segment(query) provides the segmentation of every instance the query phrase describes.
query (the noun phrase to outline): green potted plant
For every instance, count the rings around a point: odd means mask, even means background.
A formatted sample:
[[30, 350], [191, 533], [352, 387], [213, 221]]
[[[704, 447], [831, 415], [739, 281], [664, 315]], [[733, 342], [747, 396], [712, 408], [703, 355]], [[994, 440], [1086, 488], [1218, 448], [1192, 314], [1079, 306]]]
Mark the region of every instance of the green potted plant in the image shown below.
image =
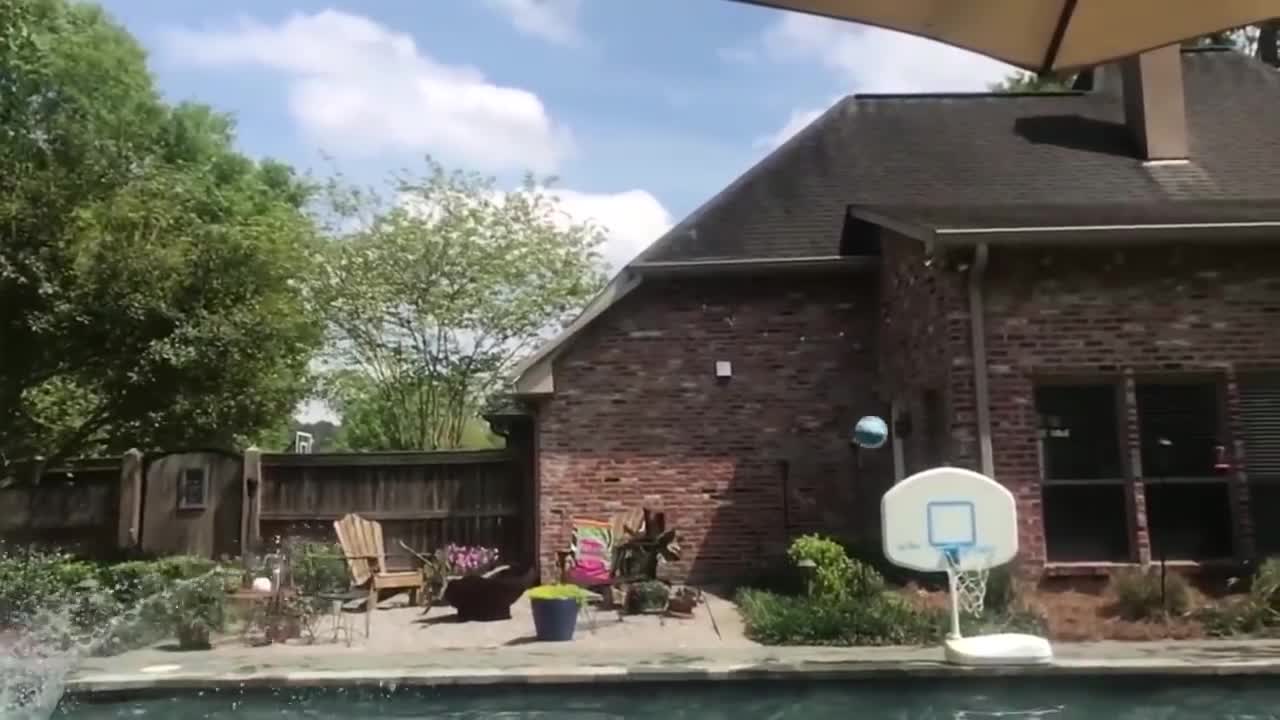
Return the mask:
[[567, 641], [572, 640], [576, 627], [577, 618], [580, 608], [591, 595], [585, 590], [575, 585], [568, 584], [539, 585], [528, 591], [535, 628], [536, 637], [540, 641]]
[[672, 589], [668, 602], [667, 609], [669, 613], [682, 616], [691, 616], [701, 600], [701, 594], [696, 588], [685, 586]]
[[631, 584], [627, 588], [625, 598], [625, 607], [628, 612], [640, 614], [645, 613], [660, 613], [666, 611], [670, 597], [670, 590], [666, 583], [658, 580], [647, 580]]

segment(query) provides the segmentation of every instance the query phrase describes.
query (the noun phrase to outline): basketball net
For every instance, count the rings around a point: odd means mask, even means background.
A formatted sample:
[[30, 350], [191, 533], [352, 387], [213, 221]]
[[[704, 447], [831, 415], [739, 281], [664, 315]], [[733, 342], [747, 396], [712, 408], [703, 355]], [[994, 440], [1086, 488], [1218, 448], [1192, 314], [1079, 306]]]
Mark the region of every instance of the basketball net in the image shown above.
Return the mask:
[[977, 569], [961, 569], [960, 562], [964, 555], [964, 551], [958, 548], [947, 548], [941, 554], [945, 558], [950, 590], [953, 600], [962, 611], [974, 616], [980, 616], [983, 611], [988, 576], [990, 568], [986, 565]]

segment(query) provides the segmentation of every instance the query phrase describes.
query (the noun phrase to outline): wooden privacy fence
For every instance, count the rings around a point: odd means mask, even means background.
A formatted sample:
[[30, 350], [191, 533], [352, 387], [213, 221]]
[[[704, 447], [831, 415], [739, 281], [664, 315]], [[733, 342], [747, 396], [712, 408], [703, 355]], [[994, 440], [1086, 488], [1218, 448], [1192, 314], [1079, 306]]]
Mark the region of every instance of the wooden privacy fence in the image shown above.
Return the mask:
[[0, 489], [0, 536], [7, 544], [68, 550], [89, 557], [105, 557], [117, 552], [122, 474], [126, 460], [116, 457], [71, 461], [66, 466], [46, 470], [37, 482], [22, 482]]
[[350, 511], [382, 524], [389, 566], [412, 567], [412, 558], [400, 548], [399, 540], [420, 551], [432, 551], [450, 543], [497, 547], [505, 558], [522, 563], [532, 551], [528, 522], [531, 499], [525, 466], [508, 450], [392, 453], [292, 454], [261, 454], [257, 507], [247, 513], [260, 538], [304, 538], [332, 542], [336, 540], [332, 522]]

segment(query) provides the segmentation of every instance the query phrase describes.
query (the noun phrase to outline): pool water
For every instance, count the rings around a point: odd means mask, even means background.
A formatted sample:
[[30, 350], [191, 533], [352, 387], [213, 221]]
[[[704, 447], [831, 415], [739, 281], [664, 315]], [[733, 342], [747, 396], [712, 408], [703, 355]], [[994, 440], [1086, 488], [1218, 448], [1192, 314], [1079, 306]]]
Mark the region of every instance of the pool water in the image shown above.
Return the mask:
[[1143, 679], [1128, 677], [1106, 680], [1019, 677], [945, 680], [839, 681], [801, 684], [772, 680], [714, 683], [611, 686], [449, 688], [394, 691], [332, 690], [188, 693], [176, 696], [102, 702], [67, 700], [54, 716], [65, 720], [150, 719], [327, 720], [456, 718], [465, 720], [535, 718], [658, 720], [702, 719], [707, 720], [922, 720], [1000, 718], [1045, 718], [1049, 720], [1260, 720], [1280, 717], [1280, 678]]

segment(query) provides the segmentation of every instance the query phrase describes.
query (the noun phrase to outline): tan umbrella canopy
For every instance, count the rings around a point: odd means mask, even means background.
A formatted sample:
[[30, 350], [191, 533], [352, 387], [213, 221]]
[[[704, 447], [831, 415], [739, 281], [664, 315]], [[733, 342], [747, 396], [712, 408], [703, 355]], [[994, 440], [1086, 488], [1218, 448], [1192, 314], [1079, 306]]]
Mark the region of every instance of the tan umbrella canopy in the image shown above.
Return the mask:
[[971, 50], [1036, 73], [1056, 72], [1093, 66], [1187, 39], [1280, 16], [1280, 0], [736, 0], [742, 2], [830, 17], [901, 31]]

